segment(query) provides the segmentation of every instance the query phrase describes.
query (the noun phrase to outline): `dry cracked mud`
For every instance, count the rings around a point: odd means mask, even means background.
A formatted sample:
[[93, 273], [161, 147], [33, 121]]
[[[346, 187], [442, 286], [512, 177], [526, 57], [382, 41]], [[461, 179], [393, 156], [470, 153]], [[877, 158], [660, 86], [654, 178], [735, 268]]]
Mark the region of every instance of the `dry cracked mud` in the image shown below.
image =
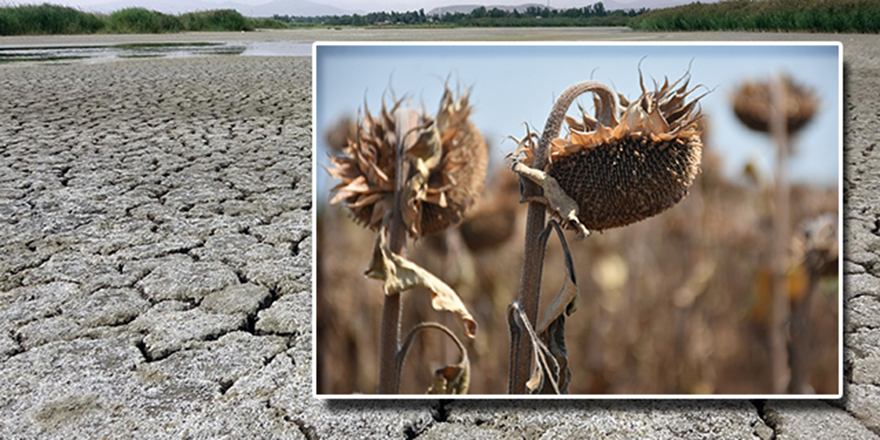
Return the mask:
[[880, 433], [880, 214], [876, 200], [880, 187], [877, 124], [880, 119], [880, 48], [875, 37], [845, 37], [846, 83], [845, 191], [846, 251], [845, 399], [793, 402], [775, 401], [323, 401], [311, 397], [311, 82], [309, 57], [230, 57], [124, 61], [96, 64], [0, 65], [0, 438], [434, 438], [787, 439], [876, 439]]

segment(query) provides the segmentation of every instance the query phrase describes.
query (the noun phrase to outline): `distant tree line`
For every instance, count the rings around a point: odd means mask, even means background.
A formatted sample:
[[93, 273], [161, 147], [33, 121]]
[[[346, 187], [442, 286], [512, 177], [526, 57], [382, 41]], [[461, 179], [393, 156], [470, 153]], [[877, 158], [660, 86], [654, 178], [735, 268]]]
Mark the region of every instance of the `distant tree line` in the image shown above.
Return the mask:
[[276, 15], [272, 18], [294, 25], [307, 26], [323, 25], [340, 26], [421, 25], [484, 26], [567, 26], [626, 25], [630, 19], [648, 11], [647, 8], [607, 11], [601, 1], [581, 8], [557, 9], [546, 7], [529, 6], [522, 12], [516, 10], [508, 11], [497, 8], [488, 9], [484, 6], [477, 7], [469, 13], [455, 12], [448, 12], [437, 15], [426, 15], [424, 10], [401, 12], [372, 12], [364, 15], [360, 14], [304, 17], [300, 16]]

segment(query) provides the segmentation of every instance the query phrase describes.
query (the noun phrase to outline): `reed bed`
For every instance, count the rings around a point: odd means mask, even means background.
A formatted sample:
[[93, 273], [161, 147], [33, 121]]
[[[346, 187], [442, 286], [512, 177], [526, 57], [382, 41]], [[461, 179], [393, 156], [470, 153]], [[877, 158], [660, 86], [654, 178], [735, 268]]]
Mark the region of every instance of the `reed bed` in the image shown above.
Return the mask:
[[48, 4], [40, 5], [25, 5], [10, 7], [0, 7], [0, 35], [74, 34], [117, 33], [169, 33], [191, 31], [252, 31], [258, 28], [271, 28], [276, 29], [289, 27], [284, 23], [270, 18], [255, 18], [245, 17], [235, 10], [211, 10], [172, 15], [138, 7], [126, 8], [115, 11], [109, 15], [90, 13], [73, 8]]
[[629, 22], [628, 26], [633, 29], [644, 31], [769, 31], [844, 33], [875, 33], [880, 31], [880, 2], [873, 0], [844, 0], [840, 1], [820, 0], [766, 0], [762, 1], [746, 0], [732, 0], [715, 3], [693, 3], [676, 7], [656, 10], [640, 15]]

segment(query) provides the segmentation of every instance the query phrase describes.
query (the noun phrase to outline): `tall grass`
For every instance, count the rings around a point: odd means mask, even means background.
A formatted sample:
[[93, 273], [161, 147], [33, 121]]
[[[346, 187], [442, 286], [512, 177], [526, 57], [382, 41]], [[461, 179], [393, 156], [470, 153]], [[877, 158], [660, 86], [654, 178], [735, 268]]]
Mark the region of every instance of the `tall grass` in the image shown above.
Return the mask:
[[637, 30], [660, 31], [712, 31], [727, 30], [750, 31], [754, 30], [769, 31], [841, 32], [856, 33], [875, 33], [880, 31], [880, 2], [873, 0], [765, 0], [761, 1], [749, 0], [731, 0], [710, 4], [694, 3], [677, 7], [652, 11], [637, 17], [629, 22], [629, 27]]
[[187, 31], [250, 31], [254, 30], [253, 24], [246, 18], [236, 11], [229, 9], [224, 10], [216, 10], [187, 13], [180, 15], [180, 19]]
[[104, 22], [102, 18], [94, 14], [89, 14], [73, 8], [47, 4], [40, 5], [25, 5], [7, 8], [0, 8], [0, 35], [43, 34], [59, 34], [92, 33], [101, 31], [104, 27]]
[[110, 14], [105, 23], [105, 31], [111, 33], [155, 33], [178, 32], [184, 30], [183, 24], [180, 18], [173, 16], [142, 8], [133, 7], [116, 11]]
[[286, 23], [281, 21], [273, 18], [247, 18], [252, 28], [257, 29], [285, 29], [291, 27]]
[[213, 10], [188, 13], [177, 16], [137, 7], [122, 9], [107, 15], [88, 13], [72, 8], [46, 4], [0, 8], [0, 35], [49, 34], [129, 33], [164, 33], [188, 31], [250, 31], [260, 28], [287, 28], [286, 24], [277, 20], [268, 18], [248, 18], [233, 10]]

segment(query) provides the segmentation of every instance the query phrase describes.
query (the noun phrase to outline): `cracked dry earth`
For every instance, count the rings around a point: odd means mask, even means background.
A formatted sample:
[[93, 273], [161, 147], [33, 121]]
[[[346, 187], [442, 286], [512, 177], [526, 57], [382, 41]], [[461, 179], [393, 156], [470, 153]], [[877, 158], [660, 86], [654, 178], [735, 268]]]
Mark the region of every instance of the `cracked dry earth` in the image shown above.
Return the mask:
[[87, 65], [0, 66], [0, 438], [432, 438], [789, 439], [877, 439], [880, 429], [880, 210], [874, 202], [880, 186], [876, 151], [880, 80], [880, 50], [872, 43], [847, 56], [846, 215], [846, 398], [838, 401], [559, 401], [322, 401], [311, 397], [311, 225], [310, 58], [237, 57], [124, 61]]

